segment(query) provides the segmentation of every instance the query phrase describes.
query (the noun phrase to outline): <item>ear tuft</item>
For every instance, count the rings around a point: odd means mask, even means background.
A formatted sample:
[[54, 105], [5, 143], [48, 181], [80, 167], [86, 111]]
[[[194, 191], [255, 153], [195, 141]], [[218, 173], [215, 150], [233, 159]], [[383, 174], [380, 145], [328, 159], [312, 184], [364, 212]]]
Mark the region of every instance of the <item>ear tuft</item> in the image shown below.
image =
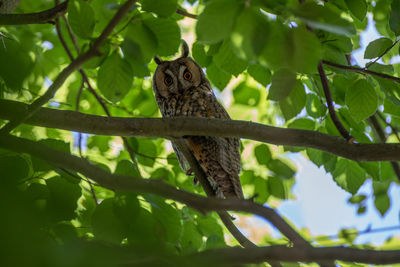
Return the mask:
[[157, 65], [159, 65], [163, 62], [162, 59], [156, 56], [155, 58], [154, 56], [154, 60]]
[[189, 49], [187, 44], [185, 40], [182, 40], [182, 53], [181, 57], [183, 58], [188, 57], [189, 53]]

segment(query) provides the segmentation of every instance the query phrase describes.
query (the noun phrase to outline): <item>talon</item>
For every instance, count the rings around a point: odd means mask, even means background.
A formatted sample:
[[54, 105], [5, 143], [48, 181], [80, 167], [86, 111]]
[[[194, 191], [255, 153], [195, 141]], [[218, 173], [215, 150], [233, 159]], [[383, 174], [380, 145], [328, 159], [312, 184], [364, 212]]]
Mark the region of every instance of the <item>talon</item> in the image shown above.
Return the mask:
[[199, 184], [199, 179], [198, 181], [197, 177], [193, 177], [193, 185], [196, 186]]
[[186, 175], [189, 176], [193, 175], [193, 171], [190, 169], [186, 171]]

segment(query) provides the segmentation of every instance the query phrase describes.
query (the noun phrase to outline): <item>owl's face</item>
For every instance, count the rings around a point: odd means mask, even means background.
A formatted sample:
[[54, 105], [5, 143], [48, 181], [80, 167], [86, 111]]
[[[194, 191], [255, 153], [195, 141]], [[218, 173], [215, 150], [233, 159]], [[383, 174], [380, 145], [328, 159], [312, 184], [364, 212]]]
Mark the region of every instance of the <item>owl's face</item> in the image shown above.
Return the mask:
[[201, 68], [194, 60], [187, 56], [187, 54], [183, 54], [180, 58], [172, 61], [163, 61], [158, 58], [155, 60], [158, 66], [153, 77], [153, 89], [156, 95], [163, 96], [161, 97], [167, 98], [172, 95], [183, 94], [185, 91], [194, 89], [204, 82], [208, 82], [205, 77], [205, 75]]

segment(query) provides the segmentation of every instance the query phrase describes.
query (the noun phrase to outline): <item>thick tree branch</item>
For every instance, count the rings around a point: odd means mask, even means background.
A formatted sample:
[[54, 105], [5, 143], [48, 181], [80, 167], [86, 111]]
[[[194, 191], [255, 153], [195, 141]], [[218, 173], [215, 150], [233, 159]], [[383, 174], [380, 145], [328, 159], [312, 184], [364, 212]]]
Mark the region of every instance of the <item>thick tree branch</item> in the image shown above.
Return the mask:
[[210, 261], [216, 264], [225, 264], [229, 266], [230, 264], [260, 263], [266, 260], [272, 260], [290, 262], [311, 262], [322, 261], [339, 260], [349, 262], [354, 262], [370, 264], [389, 264], [398, 263], [400, 260], [400, 250], [383, 250], [379, 251], [366, 249], [360, 249], [344, 247], [305, 248], [297, 247], [290, 248], [283, 246], [270, 246], [268, 247], [246, 248], [238, 248], [234, 247], [228, 248], [222, 248], [206, 250], [199, 253], [189, 255], [190, 259], [197, 261], [204, 261], [204, 263]]
[[68, 0], [58, 5], [53, 8], [40, 12], [36, 13], [22, 14], [0, 14], [0, 25], [13, 25], [34, 24], [41, 24], [48, 23], [52, 20], [60, 16], [66, 12], [68, 4]]
[[[101, 135], [120, 136], [133, 136], [171, 138], [185, 136], [185, 135], [204, 136], [237, 137], [278, 145], [313, 148], [356, 161], [400, 161], [400, 144], [389, 143], [385, 144], [348, 144], [344, 139], [315, 131], [294, 129], [288, 129], [270, 126], [252, 122], [203, 118], [182, 117], [178, 118], [126, 118], [95, 116], [71, 111], [67, 111], [45, 108], [40, 108], [38, 113], [25, 122], [32, 125]], [[16, 114], [20, 113], [27, 109], [27, 105], [19, 102], [7, 100], [0, 100], [0, 118], [8, 120], [15, 118]]]
[[203, 212], [232, 210], [252, 213], [263, 217], [278, 229], [282, 234], [286, 236], [295, 244], [300, 246], [304, 245], [308, 246], [308, 243], [284, 220], [272, 209], [250, 201], [238, 199], [227, 199], [208, 198], [180, 190], [159, 180], [137, 178], [128, 176], [112, 174], [92, 164], [85, 159], [74, 156], [70, 154], [53, 149], [37, 143], [33, 141], [5, 134], [0, 136], [0, 147], [19, 152], [26, 153], [51, 163], [58, 167], [71, 169], [97, 182], [99, 185], [109, 189], [125, 192], [148, 193], [155, 194], [184, 203], [193, 208]]
[[333, 105], [333, 101], [329, 86], [329, 83], [324, 70], [323, 66], [321, 61], [318, 65], [318, 70], [326, 100], [329, 113], [332, 120], [335, 126], [342, 136], [350, 143], [351, 143], [355, 140], [354, 139], [349, 133], [340, 121], [336, 113], [335, 109]]
[[364, 73], [375, 76], [394, 81], [400, 83], [400, 78], [398, 77], [393, 76], [377, 72], [362, 68], [350, 66], [347, 66], [323, 60], [322, 63], [325, 65], [336, 68], [359, 73]]
[[59, 167], [72, 169], [92, 179], [100, 185], [109, 189], [125, 192], [150, 193], [181, 202], [202, 212], [232, 210], [246, 212], [258, 215], [266, 219], [285, 235], [294, 238], [292, 242], [299, 245], [292, 248], [281, 246], [259, 248], [255, 247], [249, 248], [228, 248], [209, 250], [189, 256], [198, 259], [204, 258], [223, 263], [253, 263], [271, 260], [278, 261], [297, 261], [310, 262], [314, 261], [339, 260], [358, 262], [386, 264], [400, 262], [400, 251], [380, 251], [345, 248], [312, 248], [300, 238], [296, 238], [297, 233], [272, 209], [250, 201], [237, 199], [226, 199], [208, 198], [180, 190], [159, 180], [136, 178], [127, 176], [112, 174], [90, 163], [86, 160], [69, 154], [46, 147], [33, 141], [5, 134], [0, 137], [0, 147], [19, 152], [26, 153], [51, 163]]
[[24, 112], [20, 113], [19, 116], [8, 122], [4, 127], [0, 129], [0, 133], [3, 134], [8, 133], [21, 123], [32, 116], [36, 112], [40, 109], [41, 106], [48, 102], [62, 85], [72, 72], [78, 69], [83, 63], [96, 56], [100, 54], [98, 51], [101, 46], [106, 40], [108, 36], [122, 19], [129, 11], [136, 1], [134, 0], [128, 0], [117, 12], [108, 24], [101, 34], [95, 41], [89, 50], [83, 54], [79, 56], [66, 67], [57, 77], [52, 84], [44, 94], [33, 102]]

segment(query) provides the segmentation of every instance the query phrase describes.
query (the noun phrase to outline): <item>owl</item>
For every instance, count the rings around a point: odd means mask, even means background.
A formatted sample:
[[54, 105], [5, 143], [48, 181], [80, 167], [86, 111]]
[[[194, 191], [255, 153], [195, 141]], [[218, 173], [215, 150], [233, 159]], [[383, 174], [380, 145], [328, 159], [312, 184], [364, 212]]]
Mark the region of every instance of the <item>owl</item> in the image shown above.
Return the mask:
[[[153, 88], [155, 95], [156, 101], [163, 117], [170, 117], [187, 116], [213, 118], [230, 119], [229, 115], [222, 105], [217, 101], [210, 84], [201, 67], [192, 58], [188, 57], [189, 51], [187, 44], [183, 41], [182, 50], [182, 55], [178, 58], [172, 61], [164, 61], [157, 57], [153, 58], [158, 65], [153, 77]], [[224, 198], [243, 198], [243, 194], [239, 178], [239, 174], [241, 166], [239, 147], [239, 138], [233, 138], [212, 137], [200, 136], [185, 136], [184, 139], [190, 150], [205, 173], [217, 196]], [[190, 167], [186, 159], [173, 142], [172, 143], [173, 147], [179, 161], [181, 167], [187, 174], [191, 173]]]

